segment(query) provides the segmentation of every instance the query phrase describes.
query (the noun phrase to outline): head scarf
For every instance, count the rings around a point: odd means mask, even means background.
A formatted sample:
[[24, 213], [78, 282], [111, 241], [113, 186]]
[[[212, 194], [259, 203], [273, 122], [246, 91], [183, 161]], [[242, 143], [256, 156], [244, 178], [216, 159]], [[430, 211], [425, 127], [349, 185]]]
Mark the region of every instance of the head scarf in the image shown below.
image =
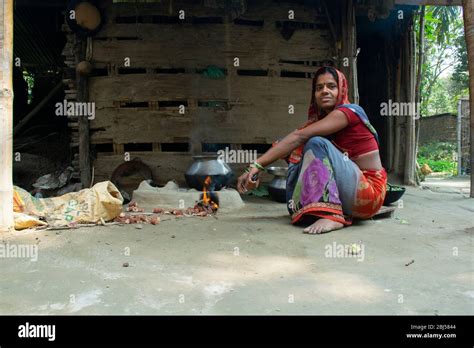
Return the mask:
[[[348, 97], [348, 85], [344, 74], [336, 69], [333, 69], [336, 71], [338, 78], [338, 95], [334, 109], [342, 106], [351, 109], [360, 119], [363, 123], [374, 136], [378, 144], [379, 143], [378, 136], [375, 128], [371, 125], [368, 117], [363, 109], [358, 105], [354, 104], [350, 104]], [[316, 81], [316, 76], [312, 82], [312, 92], [309, 110], [308, 111], [308, 120], [304, 126], [298, 129], [302, 129], [313, 123], [324, 118], [326, 114], [323, 110], [319, 109], [316, 103], [315, 97]], [[287, 159], [290, 163], [299, 163], [302, 158], [304, 148], [304, 144], [292, 151], [292, 152]], [[318, 72], [325, 67], [322, 67], [316, 71]]]
[[[325, 68], [330, 68], [326, 66], [327, 67], [321, 67], [316, 71], [315, 76], [312, 80], [312, 90], [310, 104], [308, 111], [308, 120], [310, 124], [321, 119], [325, 116], [323, 111], [317, 105], [315, 95], [317, 78], [318, 72]], [[344, 74], [340, 71], [332, 67], [336, 71], [338, 78], [337, 85], [338, 83], [338, 95], [335, 107], [339, 106], [343, 104], [350, 104], [348, 97], [348, 85], [347, 80]]]

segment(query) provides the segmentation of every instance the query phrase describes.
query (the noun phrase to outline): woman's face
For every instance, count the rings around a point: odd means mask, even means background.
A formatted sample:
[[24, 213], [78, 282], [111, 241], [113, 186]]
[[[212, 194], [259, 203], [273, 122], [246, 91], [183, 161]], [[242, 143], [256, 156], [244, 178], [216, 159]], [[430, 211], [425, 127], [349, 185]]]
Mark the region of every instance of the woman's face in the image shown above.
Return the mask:
[[333, 75], [329, 73], [326, 73], [318, 76], [316, 83], [315, 97], [318, 107], [327, 112], [332, 111], [336, 105], [339, 90], [338, 89], [337, 81], [334, 79]]

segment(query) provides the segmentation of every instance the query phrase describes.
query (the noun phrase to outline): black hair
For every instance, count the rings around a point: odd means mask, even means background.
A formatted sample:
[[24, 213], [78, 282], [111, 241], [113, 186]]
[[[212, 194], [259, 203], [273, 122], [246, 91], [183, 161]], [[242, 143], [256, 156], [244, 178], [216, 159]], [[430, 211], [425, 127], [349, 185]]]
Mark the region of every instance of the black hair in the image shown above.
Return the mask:
[[316, 82], [319, 76], [327, 73], [331, 74], [334, 78], [337, 84], [338, 84], [338, 75], [336, 71], [333, 67], [325, 66], [317, 70], [313, 80]]

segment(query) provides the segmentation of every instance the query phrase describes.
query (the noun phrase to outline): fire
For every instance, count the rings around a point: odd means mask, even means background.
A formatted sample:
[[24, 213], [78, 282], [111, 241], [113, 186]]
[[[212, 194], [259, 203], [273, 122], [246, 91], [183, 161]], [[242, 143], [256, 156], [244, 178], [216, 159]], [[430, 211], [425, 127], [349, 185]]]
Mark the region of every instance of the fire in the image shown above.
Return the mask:
[[209, 205], [210, 199], [207, 194], [207, 191], [205, 186], [203, 189], [203, 196], [202, 200], [205, 205]]
[[208, 188], [211, 183], [211, 177], [209, 176], [207, 176], [204, 182], [205, 186], [203, 187], [203, 191], [202, 202], [204, 206], [211, 207], [211, 209], [216, 210], [218, 209], [218, 204], [213, 201], [212, 201], [210, 193], [208, 194], [207, 186]]

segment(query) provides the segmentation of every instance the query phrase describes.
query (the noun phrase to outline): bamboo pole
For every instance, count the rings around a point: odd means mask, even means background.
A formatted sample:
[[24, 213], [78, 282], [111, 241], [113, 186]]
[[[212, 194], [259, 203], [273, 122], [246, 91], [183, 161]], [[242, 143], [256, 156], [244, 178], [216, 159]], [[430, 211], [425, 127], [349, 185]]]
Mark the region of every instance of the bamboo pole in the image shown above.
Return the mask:
[[[397, 177], [400, 173], [400, 164], [401, 140], [400, 121], [400, 117], [395, 117], [394, 124], [394, 145], [393, 152], [394, 150], [393, 161], [393, 170]], [[396, 103], [401, 101], [402, 83], [402, 73], [401, 73], [403, 65], [403, 44], [405, 39], [402, 39], [398, 51], [398, 58], [396, 68], [395, 98]]]
[[[355, 49], [356, 45], [355, 40], [355, 27], [354, 23], [355, 17], [353, 1], [351, 0], [346, 0], [344, 4], [341, 8], [341, 24], [342, 60], [339, 64], [339, 68], [346, 76], [349, 89], [349, 100], [355, 103], [358, 103], [358, 92], [356, 88], [354, 76], [356, 72], [355, 66], [356, 60], [354, 59], [355, 55]], [[349, 63], [347, 67], [345, 62]]]
[[469, 85], [470, 93], [470, 165], [471, 169], [470, 180], [471, 184], [470, 193], [470, 197], [474, 198], [474, 125], [474, 119], [473, 115], [474, 111], [474, 74], [473, 76], [474, 68], [474, 3], [470, 0], [463, 0], [463, 10], [465, 34], [465, 38], [468, 52], [468, 63], [470, 75]]
[[[415, 124], [414, 115], [410, 113], [406, 119], [406, 126], [405, 139], [406, 143], [405, 148], [405, 157], [404, 180], [405, 185], [415, 185], [415, 165], [416, 161], [415, 154]], [[415, 100], [415, 87], [416, 83], [415, 64], [415, 51], [414, 47], [415, 39], [415, 31], [411, 28], [408, 33], [407, 60], [407, 76], [406, 80], [407, 86], [407, 101], [412, 104]]]
[[[386, 143], [387, 145], [385, 154], [386, 162], [385, 169], [386, 167], [387, 172], [392, 172], [394, 167], [393, 161], [394, 159], [394, 117], [388, 117], [386, 123], [387, 129], [384, 135], [387, 139]], [[392, 67], [394, 66], [393, 53], [393, 48], [385, 43], [384, 48], [385, 65], [387, 70], [387, 78], [389, 82], [387, 85], [387, 96], [389, 100], [394, 100], [395, 96], [395, 85], [394, 72]]]
[[[79, 152], [80, 174], [81, 183], [83, 187], [89, 187], [92, 181], [91, 170], [90, 147], [90, 127], [88, 117], [79, 117], [78, 123], [79, 125]], [[88, 77], [76, 72], [77, 94], [77, 102], [88, 102], [89, 98], [88, 91]], [[76, 40], [76, 65], [86, 59], [86, 43], [84, 40], [77, 37]]]
[[13, 216], [13, 195], [12, 172], [12, 154], [13, 148], [12, 140], [13, 118], [13, 90], [12, 79], [13, 57], [13, 0], [0, 0], [0, 45], [1, 49], [0, 58], [0, 231], [8, 231], [12, 230], [14, 225]]

